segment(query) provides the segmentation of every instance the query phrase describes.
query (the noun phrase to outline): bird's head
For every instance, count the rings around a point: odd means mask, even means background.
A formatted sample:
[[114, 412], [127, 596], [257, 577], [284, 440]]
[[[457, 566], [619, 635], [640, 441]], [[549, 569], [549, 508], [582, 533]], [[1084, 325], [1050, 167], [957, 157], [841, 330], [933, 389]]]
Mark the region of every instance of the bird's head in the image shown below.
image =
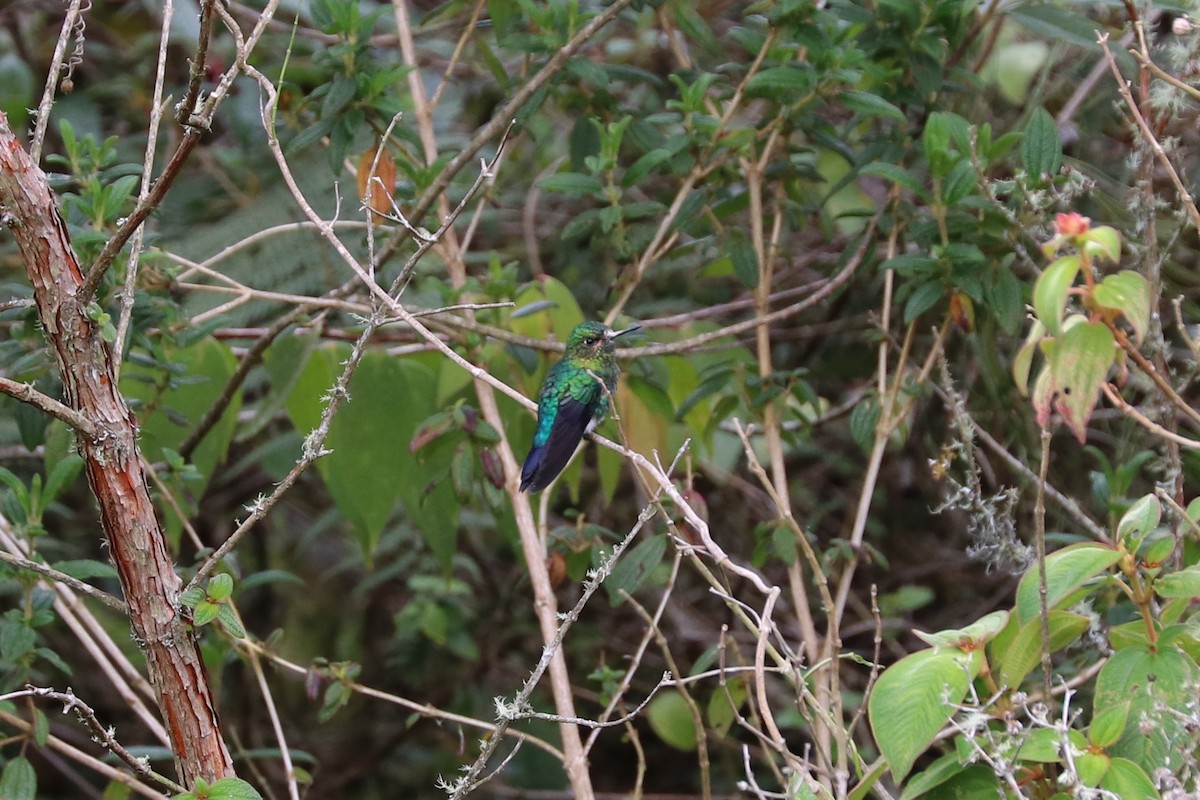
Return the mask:
[[589, 321], [575, 327], [568, 338], [566, 349], [566, 357], [586, 360], [597, 359], [602, 353], [611, 354], [615, 348], [615, 340], [621, 336], [640, 329], [640, 326], [632, 326], [615, 332], [601, 322]]

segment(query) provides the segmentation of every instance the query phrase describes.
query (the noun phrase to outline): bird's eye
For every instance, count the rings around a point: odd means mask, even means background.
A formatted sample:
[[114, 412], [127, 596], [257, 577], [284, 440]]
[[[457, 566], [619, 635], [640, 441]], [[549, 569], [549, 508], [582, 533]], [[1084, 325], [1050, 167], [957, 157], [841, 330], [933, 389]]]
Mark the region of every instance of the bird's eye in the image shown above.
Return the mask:
[[588, 346], [594, 346], [598, 341], [598, 339], [594, 337], [590, 337], [585, 340], [585, 344]]

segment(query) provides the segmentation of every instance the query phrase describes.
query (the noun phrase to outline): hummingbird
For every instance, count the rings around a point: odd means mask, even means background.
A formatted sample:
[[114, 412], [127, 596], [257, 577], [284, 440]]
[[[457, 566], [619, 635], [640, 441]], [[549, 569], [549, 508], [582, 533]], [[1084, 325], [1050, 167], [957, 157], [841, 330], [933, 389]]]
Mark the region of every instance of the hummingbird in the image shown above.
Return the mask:
[[609, 395], [614, 390], [619, 372], [614, 353], [616, 338], [640, 329], [637, 325], [615, 332], [601, 322], [584, 322], [573, 329], [568, 338], [565, 355], [549, 369], [538, 396], [538, 419], [532, 445], [522, 468], [520, 491], [537, 492], [548, 486], [567, 464], [584, 435], [593, 431], [606, 417], [610, 403]]

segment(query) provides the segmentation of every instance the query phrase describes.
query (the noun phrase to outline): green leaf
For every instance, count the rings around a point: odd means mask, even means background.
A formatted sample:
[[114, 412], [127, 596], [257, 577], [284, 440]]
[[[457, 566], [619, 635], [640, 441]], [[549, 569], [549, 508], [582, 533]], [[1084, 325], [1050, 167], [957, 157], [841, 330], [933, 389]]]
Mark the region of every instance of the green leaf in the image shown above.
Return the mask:
[[1068, 292], [1073, 285], [1081, 265], [1079, 257], [1074, 255], [1057, 258], [1042, 273], [1035, 284], [1033, 295], [1033, 303], [1036, 316], [1050, 334], [1057, 337], [1062, 333], [1062, 320], [1068, 296]]
[[1150, 285], [1144, 276], [1136, 272], [1126, 270], [1113, 275], [1106, 276], [1096, 289], [1094, 296], [1097, 303], [1104, 308], [1119, 311], [1135, 331], [1135, 343], [1140, 345], [1149, 327], [1152, 302]]
[[1188, 740], [1186, 715], [1176, 713], [1195, 701], [1195, 688], [1200, 677], [1200, 668], [1184, 653], [1175, 647], [1163, 646], [1154, 654], [1144, 645], [1135, 645], [1119, 650], [1111, 656], [1096, 678], [1094, 709], [1105, 709], [1125, 703], [1129, 704], [1128, 722], [1119, 740], [1107, 748], [1108, 755], [1128, 759], [1149, 773], [1164, 767], [1174, 772], [1179, 769], [1192, 757], [1189, 749], [1179, 747], [1179, 743]]
[[900, 800], [915, 800], [927, 794], [963, 772], [968, 766], [963, 764], [955, 752], [947, 753], [936, 760], [931, 765], [921, 772], [913, 776], [904, 783], [904, 790], [900, 796]]
[[1097, 711], [1088, 730], [1088, 741], [1094, 748], [1105, 748], [1115, 743], [1124, 732], [1129, 714], [1130, 704], [1126, 702], [1110, 706]]
[[863, 115], [873, 117], [884, 117], [894, 119], [901, 122], [907, 122], [906, 114], [896, 105], [873, 93], [862, 91], [848, 91], [839, 95], [838, 99], [846, 108]]
[[1032, 115], [1026, 127], [1021, 149], [1022, 162], [1030, 178], [1039, 182], [1056, 175], [1061, 165], [1062, 155], [1062, 148], [1056, 123], [1053, 117], [1043, 108], [1039, 107]]
[[1157, 497], [1153, 494], [1146, 494], [1133, 503], [1124, 514], [1117, 525], [1117, 537], [1126, 543], [1128, 549], [1135, 552], [1138, 545], [1145, 535], [1158, 526], [1161, 516], [1161, 505]]
[[1098, 787], [1120, 798], [1139, 798], [1139, 800], [1157, 800], [1162, 797], [1145, 770], [1134, 762], [1124, 758], [1112, 758], [1109, 767]]
[[[1040, 664], [1042, 631], [1040, 619], [1035, 618], [1022, 624], [1018, 623], [1016, 634], [1006, 641], [994, 640], [993, 657], [997, 683], [1002, 687], [1017, 689], [1028, 674]], [[1050, 652], [1055, 652], [1075, 641], [1087, 630], [1090, 622], [1086, 616], [1062, 610], [1054, 609], [1049, 612]]]
[[602, 193], [603, 186], [599, 179], [591, 175], [567, 172], [550, 175], [537, 181], [536, 186], [547, 191], [561, 192], [569, 194], [593, 196]]
[[237, 778], [227, 777], [218, 780], [209, 787], [208, 800], [262, 800], [262, 797], [253, 786], [244, 780]]
[[928, 200], [927, 190], [912, 172], [898, 165], [886, 162], [877, 162], [868, 163], [859, 172], [860, 176], [882, 178], [909, 190], [924, 200]]
[[193, 622], [196, 627], [200, 627], [208, 624], [217, 618], [221, 606], [208, 600], [201, 600], [195, 607], [193, 611]]
[[7, 800], [36, 800], [37, 784], [37, 776], [31, 763], [23, 756], [18, 755], [11, 758], [5, 766], [0, 776], [0, 798]]
[[324, 118], [329, 118], [334, 116], [347, 106], [355, 97], [357, 86], [356, 78], [349, 76], [342, 76], [334, 80], [324, 98], [320, 115]]
[[1028, 381], [1034, 355], [1039, 344], [1046, 334], [1046, 329], [1040, 320], [1035, 319], [1029, 333], [1014, 358], [1012, 368], [1014, 382], [1019, 393], [1023, 396], [1028, 396]]
[[1116, 263], [1120, 260], [1121, 248], [1121, 238], [1119, 232], [1110, 226], [1097, 226], [1091, 228], [1079, 237], [1082, 241], [1084, 250], [1092, 257], [1097, 259], [1104, 258]]
[[50, 566], [63, 573], [81, 580], [86, 580], [94, 578], [116, 578], [118, 574], [115, 568], [111, 564], [90, 559], [55, 562]]
[[184, 591], [180, 594], [179, 601], [182, 606], [193, 609], [201, 602], [206, 600], [207, 596], [204, 590], [198, 587], [193, 587]]
[[1160, 576], [1154, 583], [1155, 593], [1164, 598], [1189, 598], [1200, 597], [1200, 565], [1193, 565], [1185, 569]]
[[982, 650], [964, 653], [954, 648], [923, 650], [905, 657], [881, 673], [868, 702], [869, 721], [877, 743], [889, 766], [894, 780], [900, 783], [910, 771], [917, 758], [927, 749], [964, 697], [982, 662]]
[[246, 632], [232, 606], [227, 603], [222, 603], [218, 605], [217, 620], [225, 631], [231, 636], [237, 638], [246, 638]]
[[657, 694], [646, 709], [646, 714], [651, 728], [662, 741], [676, 749], [689, 752], [697, 748], [695, 723], [686, 701], [678, 691], [672, 689], [663, 691]]
[[207, 589], [207, 595], [215, 602], [220, 602], [229, 598], [232, 594], [234, 583], [232, 576], [226, 573], [221, 573], [216, 575], [209, 581]]
[[734, 227], [730, 232], [729, 248], [734, 272], [746, 287], [752, 289], [756, 288], [759, 282], [760, 272], [758, 258], [753, 245], [743, 230]]
[[48, 740], [50, 731], [49, 728], [49, 720], [45, 713], [40, 709], [34, 709], [33, 718], [33, 734], [34, 740], [39, 747], [44, 747]]
[[1108, 770], [1112, 760], [1107, 754], [1088, 751], [1075, 755], [1074, 762], [1078, 779], [1083, 786], [1094, 787], [1098, 785]]
[[748, 93], [757, 95], [768, 94], [775, 94], [785, 91], [803, 92], [810, 88], [812, 80], [809, 72], [799, 67], [790, 65], [763, 69], [753, 76], [747, 81], [746, 88]]
[[1100, 25], [1079, 12], [1061, 6], [1037, 3], [1030, 3], [1013, 7], [1007, 16], [1039, 36], [1053, 42], [1060, 41], [1076, 45], [1091, 50], [1098, 49], [1097, 32], [1102, 32]]
[[660, 563], [665, 553], [667, 541], [665, 535], [656, 535], [646, 539], [624, 553], [603, 585], [609, 594], [611, 607], [616, 607], [625, 601], [620, 593], [622, 589], [632, 595]]
[[[1045, 561], [1047, 591], [1047, 607], [1053, 609], [1070, 596], [1086, 582], [1100, 575], [1121, 559], [1121, 552], [1098, 544], [1086, 542], [1067, 546], [1048, 555]], [[1037, 618], [1040, 612], [1038, 568], [1035, 563], [1029, 567], [1019, 582], [1016, 595], [1016, 605], [1018, 620], [1023, 624]]]
[[721, 685], [715, 687], [709, 701], [706, 712], [706, 716], [709, 726], [720, 735], [724, 736], [732, 726], [737, 712], [745, 702], [749, 692], [745, 680], [731, 679], [726, 682], [724, 689]]
[[[349, 385], [349, 399], [344, 401], [331, 424], [325, 446], [331, 452], [318, 460], [316, 465], [339, 510], [354, 526], [365, 556], [371, 557], [385, 523], [402, 497], [410, 513], [417, 515], [426, 494], [427, 477], [416, 454], [409, 453], [409, 445], [418, 423], [432, 415], [437, 384], [431, 369], [413, 359], [396, 359], [384, 352], [370, 351], [363, 358]], [[318, 348], [306, 365], [286, 405], [297, 431], [306, 434], [317, 426], [327, 394], [341, 371], [341, 363], [349, 353], [349, 347], [334, 345]], [[419, 527], [442, 559], [452, 555], [458, 525], [448, 523], [449, 505], [428, 499], [425, 511], [435, 514]], [[404, 397], [404, 413], [397, 414], [396, 397]], [[449, 544], [449, 551], [439, 548]]]
[[621, 185], [626, 188], [638, 184], [657, 167], [674, 157], [675, 151], [662, 148], [656, 148], [644, 154], [628, 168], [622, 178]]
[[855, 404], [851, 413], [850, 424], [850, 430], [852, 438], [864, 451], [870, 451], [873, 445], [881, 415], [881, 408], [877, 399], [872, 396], [865, 396]]
[[1075, 433], [1081, 445], [1086, 442], [1087, 425], [1098, 398], [1102, 385], [1115, 359], [1115, 342], [1111, 329], [1103, 323], [1082, 322], [1069, 328], [1059, 340], [1050, 362], [1052, 378], [1058, 392], [1056, 404], [1066, 423]]
[[947, 205], [955, 205], [972, 193], [978, 184], [977, 177], [974, 166], [968, 159], [960, 159], [951, 169], [942, 182], [942, 201]]
[[909, 323], [931, 308], [946, 296], [947, 291], [945, 285], [938, 280], [924, 282], [917, 286], [909, 296], [905, 304], [904, 313], [904, 323]]

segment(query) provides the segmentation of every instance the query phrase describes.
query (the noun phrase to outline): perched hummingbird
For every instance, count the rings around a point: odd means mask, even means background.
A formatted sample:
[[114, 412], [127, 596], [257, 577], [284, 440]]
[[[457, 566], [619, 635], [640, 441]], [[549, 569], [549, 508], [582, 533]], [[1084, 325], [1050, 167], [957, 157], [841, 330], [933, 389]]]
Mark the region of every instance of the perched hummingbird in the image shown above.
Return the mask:
[[590, 432], [603, 421], [609, 409], [609, 394], [615, 387], [619, 371], [614, 355], [614, 339], [641, 328], [634, 326], [615, 332], [600, 322], [585, 322], [574, 328], [568, 339], [564, 357], [550, 368], [538, 396], [538, 418], [532, 446], [522, 468], [520, 490], [539, 491], [545, 488], [564, 468], [584, 435]]

